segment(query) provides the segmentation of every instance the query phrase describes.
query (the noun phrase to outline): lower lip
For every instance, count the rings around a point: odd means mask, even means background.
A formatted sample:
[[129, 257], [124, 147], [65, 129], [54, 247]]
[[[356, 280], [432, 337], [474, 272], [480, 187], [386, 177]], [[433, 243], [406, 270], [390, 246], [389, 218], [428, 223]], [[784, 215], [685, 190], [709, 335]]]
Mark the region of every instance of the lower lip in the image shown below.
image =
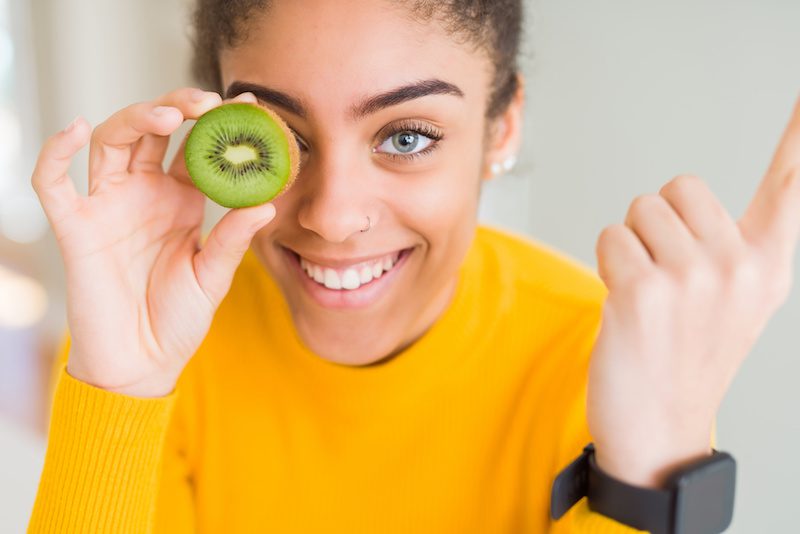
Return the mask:
[[323, 307], [333, 309], [354, 309], [367, 307], [378, 301], [390, 288], [404, 266], [413, 249], [405, 249], [400, 253], [397, 263], [389, 271], [384, 273], [378, 278], [353, 290], [340, 290], [330, 289], [316, 282], [308, 276], [301, 266], [298, 255], [287, 249], [283, 249], [294, 272], [300, 279], [300, 283], [315, 301]]

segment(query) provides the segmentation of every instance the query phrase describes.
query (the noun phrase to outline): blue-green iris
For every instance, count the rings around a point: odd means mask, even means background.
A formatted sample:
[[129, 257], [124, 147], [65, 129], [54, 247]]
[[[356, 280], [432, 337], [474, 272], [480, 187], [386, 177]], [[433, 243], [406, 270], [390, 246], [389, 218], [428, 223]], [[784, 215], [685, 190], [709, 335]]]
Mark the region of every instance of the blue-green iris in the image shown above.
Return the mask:
[[413, 132], [405, 131], [407, 132], [400, 132], [392, 136], [392, 143], [395, 148], [402, 153], [407, 153], [412, 152], [419, 142], [419, 135]]

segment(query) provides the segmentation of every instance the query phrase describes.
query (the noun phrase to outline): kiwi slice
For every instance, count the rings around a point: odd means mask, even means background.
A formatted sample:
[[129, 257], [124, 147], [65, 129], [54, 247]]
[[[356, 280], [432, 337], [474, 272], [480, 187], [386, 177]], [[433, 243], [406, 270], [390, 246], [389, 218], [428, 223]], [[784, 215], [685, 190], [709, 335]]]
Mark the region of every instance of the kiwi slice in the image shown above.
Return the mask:
[[299, 165], [299, 149], [294, 135], [282, 119], [271, 109], [250, 103], [228, 103], [217, 107], [203, 114], [192, 128], [185, 145], [185, 162], [191, 179], [200, 190], [215, 202], [225, 207], [236, 208], [258, 205], [271, 200], [289, 187], [297, 176]]

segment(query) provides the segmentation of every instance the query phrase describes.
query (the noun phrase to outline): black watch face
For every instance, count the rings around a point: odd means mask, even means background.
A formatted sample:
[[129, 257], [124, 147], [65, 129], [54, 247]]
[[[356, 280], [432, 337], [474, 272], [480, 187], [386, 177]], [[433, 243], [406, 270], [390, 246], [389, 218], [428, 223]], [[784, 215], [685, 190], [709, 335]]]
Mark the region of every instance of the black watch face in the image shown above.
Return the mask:
[[675, 534], [703, 534], [722, 532], [730, 525], [734, 503], [736, 463], [734, 459], [726, 453], [718, 453], [709, 458], [709, 462], [701, 467], [697, 467], [676, 480]]

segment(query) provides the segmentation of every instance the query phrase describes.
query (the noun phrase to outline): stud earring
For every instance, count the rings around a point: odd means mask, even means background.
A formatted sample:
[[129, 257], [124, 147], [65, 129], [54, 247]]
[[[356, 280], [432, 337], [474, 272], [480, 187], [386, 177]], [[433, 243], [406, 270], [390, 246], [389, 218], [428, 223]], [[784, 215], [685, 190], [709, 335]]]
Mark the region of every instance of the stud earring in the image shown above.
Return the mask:
[[514, 167], [516, 165], [517, 161], [516, 155], [511, 154], [502, 164], [504, 172], [508, 172], [511, 171]]
[[517, 162], [516, 155], [512, 155], [507, 158], [501, 163], [497, 162], [492, 163], [490, 167], [490, 171], [494, 179], [504, 173], [508, 172], [513, 169]]

